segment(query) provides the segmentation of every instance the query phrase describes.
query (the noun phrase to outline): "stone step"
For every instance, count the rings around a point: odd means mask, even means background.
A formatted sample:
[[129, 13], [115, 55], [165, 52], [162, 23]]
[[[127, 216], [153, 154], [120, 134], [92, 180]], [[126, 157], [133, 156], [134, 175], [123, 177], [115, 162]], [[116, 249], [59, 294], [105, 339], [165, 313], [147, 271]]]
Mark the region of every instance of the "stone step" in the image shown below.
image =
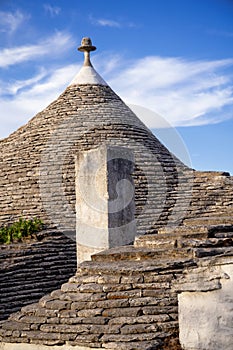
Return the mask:
[[206, 226], [221, 225], [233, 225], [233, 216], [216, 216], [211, 217], [205, 217], [195, 218], [185, 219], [183, 223], [186, 226], [193, 226], [202, 225]]
[[80, 276], [93, 275], [99, 274], [99, 272], [106, 274], [110, 274], [119, 275], [124, 274], [137, 275], [143, 272], [144, 273], [150, 272], [159, 273], [167, 273], [172, 272], [176, 270], [181, 272], [184, 267], [196, 266], [196, 264], [192, 258], [187, 258], [178, 258], [171, 261], [168, 259], [154, 259], [138, 261], [85, 261], [81, 263], [78, 267], [77, 272]]
[[183, 237], [175, 240], [170, 240], [165, 238], [153, 241], [153, 248], [157, 248], [152, 250], [152, 245], [148, 247], [135, 247], [133, 250], [133, 246], [121, 247], [120, 252], [117, 248], [110, 249], [106, 251], [101, 252], [92, 256], [92, 261], [106, 261], [133, 260], [133, 261], [165, 258], [173, 260], [179, 257], [194, 257], [193, 252], [193, 248], [205, 248], [210, 249], [219, 248], [224, 250], [224, 247], [233, 247], [233, 238], [228, 238], [230, 237], [223, 238], [195, 239], [191, 239], [187, 237]]
[[212, 225], [208, 227], [209, 233], [209, 237], [231, 237], [233, 233], [233, 225], [231, 224], [227, 224], [229, 225]]
[[184, 239], [178, 239], [177, 242], [177, 247], [180, 248], [185, 248], [189, 247], [198, 248], [206, 248], [221, 247], [219, 248], [229, 247], [233, 246], [233, 237], [226, 237], [222, 238], [209, 238], [204, 240], [192, 239], [188, 239], [182, 240]]
[[171, 237], [165, 237], [161, 239], [158, 236], [158, 234], [155, 234], [151, 235], [139, 236], [135, 238], [134, 245], [135, 248], [142, 248], [161, 249], [172, 249], [177, 247], [177, 238]]
[[208, 233], [208, 229], [206, 226], [200, 225], [194, 225], [186, 226], [182, 225], [184, 226], [168, 226], [162, 227], [158, 229], [158, 234], [160, 235], [171, 234], [169, 235], [184, 236], [197, 235], [204, 236]]
[[197, 232], [182, 234], [180, 236], [176, 233], [170, 233], [147, 235], [138, 236], [136, 237], [134, 242], [134, 246], [138, 248], [140, 247], [155, 248], [176, 248], [177, 246], [177, 240], [199, 239], [200, 241], [208, 238], [208, 230], [205, 231], [207, 232]]
[[194, 253], [195, 257], [200, 258], [211, 257], [221, 255], [232, 255], [233, 253], [233, 247], [215, 247], [213, 248], [198, 248], [194, 250]]
[[222, 231], [214, 233], [214, 237], [219, 238], [233, 238], [233, 231], [229, 232], [220, 232]]
[[228, 247], [233, 246], [233, 236], [231, 232], [226, 234], [221, 233], [220, 237], [216, 237], [216, 233], [214, 238], [207, 238], [205, 233], [205, 237], [200, 238], [199, 236], [192, 235], [188, 235], [177, 237], [171, 234], [167, 236], [168, 235], [152, 235], [140, 236], [136, 239], [134, 244], [135, 248], [159, 249], [169, 249], [167, 250], [174, 249], [188, 248], [207, 247]]
[[133, 246], [123, 246], [119, 248], [112, 248], [93, 255], [92, 256], [92, 261], [122, 261], [122, 260], [131, 261], [147, 260], [156, 259], [166, 259], [173, 260], [179, 258], [192, 258], [193, 254], [192, 250], [188, 248], [181, 249], [177, 248], [171, 249], [159, 249], [143, 248], [145, 247], [140, 248], [136, 248]]

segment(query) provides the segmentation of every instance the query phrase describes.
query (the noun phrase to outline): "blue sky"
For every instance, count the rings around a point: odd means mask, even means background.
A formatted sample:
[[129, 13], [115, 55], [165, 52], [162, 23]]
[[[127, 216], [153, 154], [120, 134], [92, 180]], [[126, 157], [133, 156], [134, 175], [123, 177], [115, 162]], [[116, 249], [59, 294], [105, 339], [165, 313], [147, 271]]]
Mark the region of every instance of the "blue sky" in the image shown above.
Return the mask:
[[[83, 36], [90, 36], [98, 49], [92, 56], [93, 65], [101, 75], [126, 103], [145, 107], [156, 113], [149, 115], [143, 112], [140, 116], [147, 124], [168, 146], [175, 153], [179, 154], [175, 147], [180, 142], [175, 142], [180, 136], [186, 145], [193, 167], [202, 170], [224, 170], [233, 173], [233, 139], [232, 135], [233, 127], [233, 0], [124, 0], [112, 1], [100, 0], [52, 1], [0, 0], [0, 138], [6, 137], [54, 100], [66, 87], [81, 67], [83, 58], [76, 50]], [[167, 136], [163, 140], [164, 132]], [[166, 120], [160, 124], [161, 119]], [[171, 128], [176, 127], [177, 132]]]

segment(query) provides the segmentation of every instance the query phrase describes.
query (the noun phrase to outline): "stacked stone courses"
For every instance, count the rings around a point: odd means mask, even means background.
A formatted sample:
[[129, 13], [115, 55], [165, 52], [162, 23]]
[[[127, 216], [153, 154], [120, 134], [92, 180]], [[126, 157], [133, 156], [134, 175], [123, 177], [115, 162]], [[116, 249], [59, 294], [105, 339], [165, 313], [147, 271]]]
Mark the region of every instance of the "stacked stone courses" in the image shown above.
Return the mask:
[[[205, 216], [220, 212], [230, 218], [230, 212], [232, 208], [232, 178], [227, 173], [205, 172], [194, 172], [186, 167], [173, 156], [138, 119], [111, 89], [107, 86], [100, 86], [81, 85], [68, 87], [64, 93], [46, 109], [37, 115], [26, 125], [11, 135], [7, 139], [1, 140], [1, 179], [0, 224], [7, 224], [22, 216], [34, 216], [42, 218], [45, 222], [54, 225], [53, 218], [59, 227], [75, 230], [75, 208], [74, 165], [73, 156], [77, 150], [85, 150], [95, 147], [104, 142], [119, 145], [126, 145], [134, 150], [136, 162], [135, 171], [135, 185], [136, 215], [138, 215], [138, 232], [142, 233], [149, 230], [151, 232], [167, 222], [169, 214], [174, 208], [174, 212], [188, 209], [188, 217], [194, 217], [205, 211]], [[42, 157], [44, 161], [42, 165], [46, 170], [48, 181], [48, 191], [53, 192], [52, 220], [45, 209], [47, 203], [42, 203], [39, 179]], [[62, 147], [62, 176], [63, 188], [57, 191], [56, 182], [60, 181], [56, 175], [57, 168], [54, 163], [57, 159], [56, 154], [46, 153], [46, 151], [54, 151], [55, 146]], [[159, 203], [153, 205], [152, 213], [142, 212], [147, 201], [148, 189], [148, 178], [153, 176], [150, 202]], [[67, 205], [61, 207], [62, 190], [66, 193]], [[166, 198], [161, 198], [163, 192], [166, 188]], [[177, 190], [180, 185], [180, 197]], [[47, 200], [51, 205], [51, 196]], [[57, 138], [60, 144], [55, 145]], [[62, 208], [63, 214], [62, 219], [60, 213]], [[178, 207], [174, 206], [179, 200]], [[192, 191], [194, 177], [194, 191]], [[146, 149], [150, 155], [145, 154]]]
[[[89, 38], [89, 45], [78, 48], [85, 53], [84, 66], [74, 80], [58, 98], [21, 128], [0, 142], [0, 226], [9, 224], [21, 217], [37, 217], [43, 220], [48, 229], [40, 234], [36, 242], [6, 245], [0, 248], [1, 273], [0, 310], [0, 347], [4, 350], [18, 349], [19, 345], [44, 346], [79, 349], [98, 348], [126, 350], [175, 350], [200, 348], [184, 347], [179, 341], [179, 293], [189, 291], [217, 292], [231, 276], [221, 272], [221, 261], [232, 270], [233, 242], [233, 178], [228, 172], [196, 171], [186, 166], [165, 147], [103, 80], [90, 64], [89, 53], [95, 49]], [[75, 241], [76, 213], [75, 180], [77, 186], [77, 171], [75, 179], [75, 160], [80, 152], [88, 152], [102, 145], [126, 147], [132, 153], [135, 161], [132, 177], [134, 181], [135, 216], [137, 235], [134, 242], [128, 245], [109, 249], [92, 255], [90, 261], [85, 261], [76, 266], [76, 245]], [[184, 343], [187, 332], [182, 331]], [[226, 296], [228, 306], [232, 301]], [[202, 281], [197, 280], [202, 275]]]
[[233, 178], [228, 172], [218, 172], [204, 171], [206, 172], [195, 171], [195, 175], [193, 183], [192, 198], [184, 221], [186, 224], [190, 223], [191, 225], [196, 223], [205, 225], [216, 224], [233, 223]]
[[[92, 261], [81, 263], [75, 275], [59, 289], [44, 297], [37, 303], [23, 307], [21, 311], [10, 316], [8, 320], [2, 324], [1, 335], [1, 341], [8, 343], [29, 343], [34, 344], [83, 346], [89, 348], [100, 348], [129, 350], [140, 349], [152, 349], [175, 350], [181, 349], [178, 339], [179, 326], [178, 321], [178, 308], [177, 289], [173, 287], [174, 282], [181, 280], [179, 288], [185, 290], [185, 286], [181, 283], [184, 269], [197, 267], [200, 260], [208, 259], [210, 265], [213, 258], [233, 255], [233, 225], [214, 226], [204, 227], [200, 225], [178, 228], [174, 230], [166, 228], [160, 229], [156, 235], [144, 235], [137, 238], [133, 246], [114, 248], [101, 252], [92, 256]], [[209, 277], [209, 290], [220, 288], [218, 276]]]
[[[126, 145], [134, 150], [136, 163], [135, 180], [136, 213], [140, 214], [138, 221], [138, 227], [139, 233], [147, 228], [152, 230], [168, 219], [168, 208], [172, 208], [176, 202], [177, 176], [177, 171], [184, 180], [183, 190], [190, 193], [190, 183], [188, 179], [192, 180], [192, 172], [188, 169], [171, 154], [155, 137], [111, 89], [107, 86], [78, 85], [68, 87], [60, 97], [42, 112], [37, 115], [26, 125], [1, 142], [2, 161], [1, 166], [2, 178], [0, 212], [0, 220], [1, 224], [13, 222], [20, 216], [34, 216], [42, 218], [46, 223], [55, 224], [64, 229], [75, 230], [75, 209], [74, 166], [73, 157], [77, 150], [81, 151], [96, 147], [103, 142], [114, 145]], [[157, 216], [156, 220], [150, 215], [150, 225], [148, 225], [148, 213], [143, 214], [143, 205], [147, 202], [148, 186], [151, 186], [149, 201], [154, 203], [154, 212]], [[52, 194], [42, 202], [39, 178], [40, 174], [47, 178], [43, 188], [44, 192]], [[62, 167], [61, 179], [57, 175], [58, 167]], [[166, 186], [166, 198], [159, 199], [164, 190]], [[62, 203], [63, 191], [65, 192], [67, 203]], [[148, 184], [147, 176], [151, 176], [152, 182]], [[60, 181], [63, 183], [63, 188], [57, 187]], [[49, 207], [52, 212], [49, 218]], [[60, 148], [61, 155], [58, 154]], [[59, 155], [63, 159], [58, 159]]]
[[46, 293], [48, 293], [57, 288], [75, 273], [77, 267], [76, 258], [76, 246], [75, 242], [57, 231], [46, 230], [37, 235], [39, 240], [25, 243], [16, 243], [8, 245], [0, 245], [0, 283], [1, 287], [0, 292], [0, 320], [5, 319], [12, 313], [20, 310], [24, 306], [37, 301]]

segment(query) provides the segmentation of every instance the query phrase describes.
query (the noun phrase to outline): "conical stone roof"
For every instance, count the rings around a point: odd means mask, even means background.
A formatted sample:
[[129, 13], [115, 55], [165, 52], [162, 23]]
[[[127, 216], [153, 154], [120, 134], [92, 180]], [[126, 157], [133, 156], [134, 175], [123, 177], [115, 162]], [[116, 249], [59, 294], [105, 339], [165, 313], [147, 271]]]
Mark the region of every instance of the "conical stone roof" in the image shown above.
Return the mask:
[[[196, 266], [201, 259], [210, 264], [212, 273], [212, 263], [217, 255], [224, 259], [232, 256], [232, 178], [228, 173], [212, 172], [195, 172], [192, 202], [183, 225], [177, 231], [170, 227], [162, 227], [156, 235], [146, 235], [137, 237], [133, 245], [115, 248], [92, 255], [92, 261], [80, 263], [76, 275], [59, 289], [43, 297], [38, 303], [27, 306], [0, 325], [0, 336], [4, 349], [47, 345], [52, 346], [83, 348], [102, 348], [127, 350], [138, 349], [163, 349], [180, 348], [178, 337], [178, 290], [193, 290], [193, 284], [197, 284], [200, 293], [200, 285], [196, 278], [184, 282], [182, 276], [184, 268]], [[135, 156], [135, 168], [134, 173], [137, 229], [139, 233], [153, 233], [157, 227], [179, 223], [183, 218], [189, 202], [193, 173], [168, 151], [101, 78], [89, 63], [89, 50], [86, 50], [84, 67], [60, 97], [23, 127], [6, 139], [1, 141], [1, 199], [0, 222], [7, 222], [22, 214], [40, 216], [52, 225], [71, 230], [75, 227], [74, 154], [95, 148], [102, 144], [118, 145], [130, 148]], [[210, 279], [207, 273], [207, 290], [204, 283], [204, 291], [210, 291], [209, 282], [217, 283], [217, 290], [221, 286], [219, 273]], [[191, 274], [189, 269], [184, 274]]]
[[[0, 197], [0, 224], [13, 221], [19, 216], [34, 216], [41, 217], [46, 223], [64, 230], [75, 231], [75, 192], [74, 169], [74, 155], [79, 152], [95, 148], [104, 143], [129, 147], [134, 152], [135, 160], [135, 169], [133, 174], [135, 185], [135, 196], [137, 229], [139, 233], [152, 232], [158, 227], [170, 223], [177, 223], [182, 219], [190, 197], [184, 195], [185, 191], [189, 194], [192, 174], [176, 157], [169, 152], [111, 88], [107, 84], [94, 69], [90, 62], [89, 55], [90, 50], [84, 50], [85, 58], [84, 65], [81, 70], [62, 94], [44, 110], [39, 113], [26, 124], [8, 137], [0, 142], [1, 150], [1, 176]], [[182, 192], [182, 198], [178, 194]]]

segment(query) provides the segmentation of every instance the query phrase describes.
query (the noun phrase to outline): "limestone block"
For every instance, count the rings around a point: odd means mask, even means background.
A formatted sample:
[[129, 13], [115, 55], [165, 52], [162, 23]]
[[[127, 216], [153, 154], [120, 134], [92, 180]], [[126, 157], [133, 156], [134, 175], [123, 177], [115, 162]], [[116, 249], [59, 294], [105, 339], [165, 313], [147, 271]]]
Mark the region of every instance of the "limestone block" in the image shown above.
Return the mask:
[[[16, 343], [0, 343], [0, 350], [50, 350], [51, 348], [51, 346], [48, 346], [40, 344], [30, 344], [22, 343], [24, 344]], [[88, 346], [73, 346], [69, 345], [65, 344], [67, 345], [62, 345], [56, 346], [55, 344], [52, 348], [54, 350], [88, 350], [91, 348]], [[96, 349], [92, 347], [92, 350], [94, 350]], [[97, 347], [96, 350], [99, 350]]]
[[131, 243], [134, 240], [136, 233], [134, 193], [134, 184], [132, 176], [134, 168], [134, 157], [132, 151], [124, 147], [102, 145], [97, 149], [79, 153], [76, 159], [76, 226], [77, 248], [78, 263], [86, 260], [90, 260], [90, 255], [107, 248], [115, 247]]
[[[200, 290], [200, 284], [197, 285], [197, 291], [189, 292], [184, 292], [179, 295], [179, 316], [180, 338], [181, 345], [184, 350], [217, 350], [221, 349], [228, 350], [233, 350], [233, 265], [233, 260], [229, 261], [229, 256], [224, 264], [223, 260], [220, 265], [215, 267], [221, 272], [222, 277], [220, 281], [221, 285], [214, 290], [210, 291], [205, 286], [205, 282], [203, 279], [203, 291]], [[193, 283], [192, 291], [194, 289], [195, 282]], [[208, 279], [206, 284], [209, 284]], [[205, 269], [205, 275], [207, 274]]]

